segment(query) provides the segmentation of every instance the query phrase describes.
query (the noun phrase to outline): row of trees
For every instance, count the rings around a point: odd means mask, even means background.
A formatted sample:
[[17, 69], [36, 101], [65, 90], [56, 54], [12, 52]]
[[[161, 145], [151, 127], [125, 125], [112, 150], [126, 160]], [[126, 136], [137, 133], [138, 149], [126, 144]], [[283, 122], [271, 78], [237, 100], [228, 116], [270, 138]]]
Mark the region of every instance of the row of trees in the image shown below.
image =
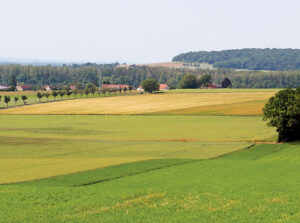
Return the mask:
[[54, 90], [51, 92], [37, 92], [36, 96], [39, 100], [40, 103], [42, 101], [40, 100], [44, 97], [48, 100], [51, 95], [54, 99], [54, 102], [59, 95], [61, 99], [66, 95], [68, 99], [69, 99], [72, 94], [76, 100], [78, 94], [82, 98], [85, 94], [87, 98], [91, 93], [94, 97], [97, 92], [98, 96], [102, 95], [101, 94], [105, 95], [108, 93], [110, 96], [113, 92], [116, 95], [118, 91], [121, 95], [122, 91], [126, 96], [126, 91], [132, 92], [133, 88], [132, 86], [121, 88], [103, 88], [99, 89], [94, 85], [92, 83], [88, 83], [85, 88], [81, 88], [72, 90], [68, 88], [64, 90]]
[[[6, 104], [7, 108], [10, 101], [11, 101], [11, 97], [9, 96], [5, 96], [4, 95], [3, 100]], [[22, 95], [21, 97], [21, 101], [22, 100], [24, 105], [26, 104], [26, 100], [28, 99], [26, 95]], [[14, 98], [13, 96], [14, 103], [15, 101], [15, 106], [16, 104], [19, 100], [20, 98], [16, 96]], [[0, 103], [2, 99], [2, 98], [1, 94], [0, 97]]]

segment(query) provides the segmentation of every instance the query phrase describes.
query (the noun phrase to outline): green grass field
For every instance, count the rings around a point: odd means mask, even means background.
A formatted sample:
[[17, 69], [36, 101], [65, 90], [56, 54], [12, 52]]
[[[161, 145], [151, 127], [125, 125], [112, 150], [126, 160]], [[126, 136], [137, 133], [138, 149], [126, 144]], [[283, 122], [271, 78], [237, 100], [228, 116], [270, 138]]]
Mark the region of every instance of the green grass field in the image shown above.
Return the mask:
[[0, 183], [18, 182], [71, 173], [124, 163], [150, 159], [171, 158], [200, 159], [214, 157], [246, 147], [257, 141], [274, 141], [275, 134], [274, 129], [269, 128], [262, 122], [261, 117], [207, 116], [134, 116], [67, 116], [61, 115], [57, 116], [19, 115], [1, 115], [0, 140]]
[[180, 160], [165, 160], [134, 163], [91, 171], [84, 173], [21, 184], [0, 186], [0, 205], [1, 215], [0, 222], [6, 223], [14, 222], [223, 222], [300, 222], [300, 196], [299, 192], [300, 180], [300, 145], [284, 144], [282, 145], [261, 145], [215, 159], [207, 160]]

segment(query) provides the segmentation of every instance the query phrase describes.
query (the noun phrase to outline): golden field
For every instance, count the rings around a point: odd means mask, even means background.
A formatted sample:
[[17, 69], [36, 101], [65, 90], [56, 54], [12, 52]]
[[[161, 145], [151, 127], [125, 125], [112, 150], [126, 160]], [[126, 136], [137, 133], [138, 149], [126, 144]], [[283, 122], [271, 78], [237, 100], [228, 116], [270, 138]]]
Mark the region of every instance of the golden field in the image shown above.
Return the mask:
[[201, 114], [234, 115], [261, 115], [263, 106], [269, 97], [274, 96], [275, 92], [254, 91], [256, 92], [228, 92], [195, 93], [191, 94], [187, 93], [154, 94], [150, 95], [149, 94], [128, 96], [111, 97], [103, 98], [96, 98], [71, 100], [31, 105], [1, 110], [0, 114], [117, 114], [188, 114]]

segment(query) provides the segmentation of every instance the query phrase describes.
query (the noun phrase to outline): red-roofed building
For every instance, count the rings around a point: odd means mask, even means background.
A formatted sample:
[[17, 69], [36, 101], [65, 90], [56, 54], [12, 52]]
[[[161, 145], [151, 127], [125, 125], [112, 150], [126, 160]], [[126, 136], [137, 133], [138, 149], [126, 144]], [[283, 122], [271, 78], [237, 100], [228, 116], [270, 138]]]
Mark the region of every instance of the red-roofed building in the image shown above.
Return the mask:
[[166, 84], [160, 84], [159, 89], [159, 90], [164, 91], [169, 90], [169, 86]]
[[213, 84], [208, 84], [207, 87], [204, 88], [210, 89], [214, 89], [218, 88], [218, 86]]

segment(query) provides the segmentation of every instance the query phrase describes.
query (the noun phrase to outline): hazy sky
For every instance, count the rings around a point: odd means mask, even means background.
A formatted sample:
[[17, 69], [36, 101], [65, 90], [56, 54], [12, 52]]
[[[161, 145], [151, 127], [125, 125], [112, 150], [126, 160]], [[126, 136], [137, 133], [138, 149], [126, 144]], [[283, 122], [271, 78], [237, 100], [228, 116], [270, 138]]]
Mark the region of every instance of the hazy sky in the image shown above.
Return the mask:
[[0, 57], [33, 58], [42, 60], [96, 62], [128, 61], [136, 63], [170, 61], [173, 56], [183, 52], [203, 50], [217, 50], [237, 48], [300, 48], [300, 0], [294, 0], [0, 0]]

